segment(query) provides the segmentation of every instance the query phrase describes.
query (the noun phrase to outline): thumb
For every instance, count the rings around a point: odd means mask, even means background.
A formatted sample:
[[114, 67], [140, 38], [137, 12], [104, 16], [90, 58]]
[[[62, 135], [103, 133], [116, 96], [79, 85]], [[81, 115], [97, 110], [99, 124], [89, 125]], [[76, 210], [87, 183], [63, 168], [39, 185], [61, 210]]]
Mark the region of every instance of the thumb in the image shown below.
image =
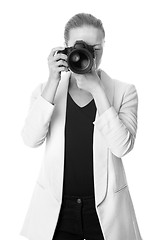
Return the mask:
[[95, 71], [96, 69], [96, 59], [94, 57], [93, 62], [92, 71]]

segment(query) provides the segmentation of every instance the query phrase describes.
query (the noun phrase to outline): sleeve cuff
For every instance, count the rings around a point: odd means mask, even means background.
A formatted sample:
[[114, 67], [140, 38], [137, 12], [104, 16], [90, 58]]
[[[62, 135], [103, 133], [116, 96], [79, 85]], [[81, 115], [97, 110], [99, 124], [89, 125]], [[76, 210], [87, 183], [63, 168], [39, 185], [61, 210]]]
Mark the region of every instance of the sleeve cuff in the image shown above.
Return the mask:
[[103, 113], [99, 116], [98, 117], [93, 123], [93, 124], [97, 126], [100, 131], [106, 124], [108, 125], [112, 125], [111, 124], [114, 118], [115, 119], [117, 115], [117, 113], [114, 107], [112, 106]]
[[30, 122], [35, 122], [35, 118], [38, 126], [39, 123], [40, 124], [45, 123], [49, 121], [50, 121], [50, 119], [54, 110], [55, 106], [55, 105], [52, 104], [45, 99], [40, 95], [39, 95], [33, 104], [30, 111], [29, 110], [29, 114], [27, 118], [29, 121]]
[[54, 105], [48, 101], [40, 95], [39, 95], [35, 101], [32, 106], [32, 109], [36, 108], [37, 109], [35, 110], [40, 109], [45, 112], [51, 111], [52, 112], [55, 106], [56, 105]]
[[44, 106], [52, 109], [56, 106], [55, 105], [51, 103], [44, 98], [43, 98], [40, 94], [39, 99], [40, 104], [44, 105]]

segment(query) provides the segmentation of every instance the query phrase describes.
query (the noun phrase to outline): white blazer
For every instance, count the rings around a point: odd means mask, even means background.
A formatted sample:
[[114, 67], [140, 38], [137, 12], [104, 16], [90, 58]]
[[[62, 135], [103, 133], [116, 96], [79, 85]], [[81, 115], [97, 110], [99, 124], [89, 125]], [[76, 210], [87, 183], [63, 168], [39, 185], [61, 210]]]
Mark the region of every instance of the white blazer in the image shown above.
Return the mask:
[[[132, 150], [135, 141], [137, 128], [137, 118], [138, 98], [136, 89], [134, 85], [125, 83], [118, 80], [112, 79], [102, 70], [100, 70], [100, 77], [103, 82], [111, 107], [99, 116], [97, 111], [94, 123], [93, 142], [93, 155], [94, 177], [95, 201], [95, 206], [103, 234], [105, 240], [142, 240], [137, 223], [135, 213], [128, 186], [125, 172], [121, 158], [126, 154]], [[36, 183], [29, 207], [20, 234], [31, 240], [52, 240], [59, 215], [62, 199], [64, 164], [64, 137], [66, 109], [66, 103], [70, 73], [71, 72], [63, 73], [56, 93], [54, 105], [44, 99], [41, 94], [47, 82], [42, 83], [36, 87], [32, 94], [31, 101], [29, 109], [22, 132], [22, 137], [25, 144], [30, 147], [39, 147], [46, 139], [45, 151], [40, 172]]]

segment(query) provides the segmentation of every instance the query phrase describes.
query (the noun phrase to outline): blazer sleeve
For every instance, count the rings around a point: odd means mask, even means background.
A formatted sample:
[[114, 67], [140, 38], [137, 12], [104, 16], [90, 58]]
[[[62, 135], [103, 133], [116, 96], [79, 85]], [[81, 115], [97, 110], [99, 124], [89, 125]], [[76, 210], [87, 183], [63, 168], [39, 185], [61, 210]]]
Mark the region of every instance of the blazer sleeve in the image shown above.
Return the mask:
[[122, 103], [118, 113], [112, 105], [109, 109], [108, 109], [102, 114], [93, 122], [95, 125], [97, 127], [104, 137], [106, 142], [107, 147], [110, 148], [111, 152], [118, 157], [121, 157], [125, 155], [133, 149], [134, 144], [136, 136], [137, 128], [137, 118], [138, 102], [138, 98], [137, 91], [134, 85], [132, 84], [128, 84], [125, 93], [124, 92]]
[[41, 145], [44, 141], [47, 135], [50, 122], [54, 109], [55, 106], [43, 98], [41, 95], [43, 83], [42, 83], [36, 87], [32, 93], [30, 99], [30, 103], [27, 116], [26, 117], [24, 125], [21, 131], [21, 134], [24, 144], [30, 147], [37, 147]]

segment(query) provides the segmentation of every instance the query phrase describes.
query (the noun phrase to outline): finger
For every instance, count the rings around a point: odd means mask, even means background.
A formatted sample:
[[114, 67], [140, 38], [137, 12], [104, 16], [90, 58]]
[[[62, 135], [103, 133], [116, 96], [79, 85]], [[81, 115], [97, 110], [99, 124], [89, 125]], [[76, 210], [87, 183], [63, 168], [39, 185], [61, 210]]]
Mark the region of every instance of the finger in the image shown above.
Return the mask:
[[59, 50], [64, 50], [65, 47], [55, 47], [57, 48], [53, 48], [51, 51], [51, 55], [52, 53], [53, 55]]
[[64, 60], [67, 61], [67, 55], [63, 54], [55, 54], [57, 55], [48, 57], [48, 62], [51, 63], [56, 62], [60, 60]]
[[94, 57], [93, 62], [92, 71], [95, 71], [96, 69], [96, 59]]
[[67, 67], [68, 67], [68, 63], [67, 62], [63, 60], [60, 60], [56, 62], [56, 66], [62, 66], [60, 65]]
[[55, 55], [54, 58], [55, 61], [60, 60], [60, 59], [67, 60], [67, 55], [66, 55], [62, 53], [59, 53]]
[[65, 47], [55, 47], [57, 48], [53, 48], [50, 53], [48, 57], [48, 59], [54, 56], [57, 51], [60, 50], [64, 50]]
[[67, 73], [68, 69], [69, 68], [62, 66], [57, 69], [61, 72], [62, 71], [66, 71]]

